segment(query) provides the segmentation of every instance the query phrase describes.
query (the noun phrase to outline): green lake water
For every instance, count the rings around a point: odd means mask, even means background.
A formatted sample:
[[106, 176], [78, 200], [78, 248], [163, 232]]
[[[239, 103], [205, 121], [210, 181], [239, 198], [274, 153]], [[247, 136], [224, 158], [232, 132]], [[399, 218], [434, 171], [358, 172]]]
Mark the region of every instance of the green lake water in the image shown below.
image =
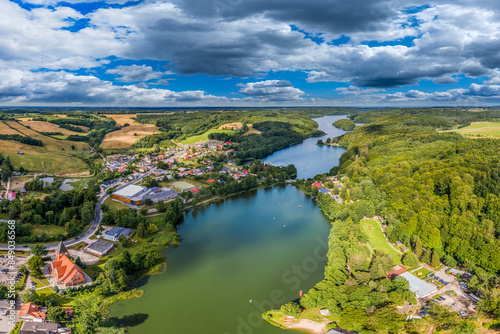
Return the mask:
[[178, 231], [181, 237], [181, 246], [164, 251], [169, 266], [165, 273], [143, 279], [140, 288], [144, 290], [144, 297], [127, 300], [116, 304], [111, 308], [110, 317], [128, 326], [130, 334], [156, 333], [179, 334], [277, 334], [287, 332], [269, 325], [261, 319], [261, 313], [271, 308], [277, 308], [283, 303], [299, 298], [299, 291], [307, 291], [323, 278], [324, 266], [326, 262], [327, 242], [330, 226], [329, 222], [311, 198], [289, 184], [242, 194], [188, 213]]

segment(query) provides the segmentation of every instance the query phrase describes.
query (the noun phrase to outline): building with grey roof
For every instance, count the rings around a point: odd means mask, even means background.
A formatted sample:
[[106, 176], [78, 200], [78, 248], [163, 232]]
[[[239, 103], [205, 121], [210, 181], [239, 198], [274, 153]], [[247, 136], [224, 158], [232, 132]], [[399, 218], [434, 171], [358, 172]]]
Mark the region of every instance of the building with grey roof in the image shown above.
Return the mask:
[[174, 198], [178, 196], [177, 192], [174, 191], [169, 188], [164, 188], [154, 187], [149, 189], [143, 186], [133, 185], [129, 185], [111, 194], [112, 198], [134, 205], [143, 205], [146, 199], [151, 199], [154, 204], [160, 201], [166, 201]]
[[86, 251], [92, 254], [96, 255], [100, 257], [108, 255], [112, 250], [114, 246], [115, 245], [111, 242], [101, 239], [98, 240], [87, 247], [86, 246]]
[[118, 241], [119, 237], [123, 235], [126, 238], [130, 237], [133, 231], [127, 228], [119, 227], [113, 227], [113, 228], [105, 232], [103, 238], [109, 240], [114, 241]]
[[426, 297], [433, 293], [437, 291], [437, 287], [426, 282], [422, 280], [408, 272], [405, 272], [405, 273], [398, 275], [404, 278], [408, 281], [410, 285], [409, 289], [416, 294], [417, 297], [422, 298]]

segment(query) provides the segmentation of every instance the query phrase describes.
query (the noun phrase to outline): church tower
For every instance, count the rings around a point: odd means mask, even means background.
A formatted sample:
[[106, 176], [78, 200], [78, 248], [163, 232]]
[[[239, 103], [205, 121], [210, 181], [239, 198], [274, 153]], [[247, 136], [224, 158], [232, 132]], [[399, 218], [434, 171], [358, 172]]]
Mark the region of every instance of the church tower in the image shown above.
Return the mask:
[[56, 260], [59, 260], [62, 255], [64, 255], [68, 256], [68, 251], [62, 241], [61, 241], [57, 247], [55, 251], [55, 256]]

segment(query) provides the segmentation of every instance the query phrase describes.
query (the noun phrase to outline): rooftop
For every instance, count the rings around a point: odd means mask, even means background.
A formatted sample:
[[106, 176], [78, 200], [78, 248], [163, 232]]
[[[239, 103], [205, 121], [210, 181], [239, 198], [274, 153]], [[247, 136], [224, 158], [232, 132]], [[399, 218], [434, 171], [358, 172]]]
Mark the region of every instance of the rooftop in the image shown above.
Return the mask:
[[115, 195], [125, 197], [133, 197], [137, 195], [139, 193], [147, 189], [146, 187], [135, 185], [129, 185], [113, 193], [113, 195]]
[[88, 249], [98, 252], [102, 253], [104, 252], [114, 245], [113, 243], [102, 239], [100, 239], [88, 246]]
[[437, 290], [438, 289], [434, 286], [418, 278], [410, 273], [406, 272], [401, 274], [398, 276], [404, 277], [410, 284], [410, 290], [415, 293], [418, 297], [422, 298]]

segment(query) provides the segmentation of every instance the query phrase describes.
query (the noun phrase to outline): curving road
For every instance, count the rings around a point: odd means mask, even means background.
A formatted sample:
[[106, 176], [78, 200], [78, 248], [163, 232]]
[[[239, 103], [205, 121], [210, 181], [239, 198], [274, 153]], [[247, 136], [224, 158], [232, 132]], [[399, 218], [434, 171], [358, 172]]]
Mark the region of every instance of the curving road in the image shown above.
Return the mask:
[[[90, 228], [84, 233], [70, 240], [64, 241], [65, 246], [70, 246], [83, 241], [89, 242], [88, 238], [95, 233], [102, 219], [101, 205], [109, 196], [108, 194], [104, 194], [104, 195], [100, 197], [96, 205], [95, 212], [95, 216]], [[138, 182], [155, 171], [157, 167], [155, 167], [135, 180], [122, 185], [117, 187], [115, 191], [120, 190], [129, 185], [134, 184]], [[30, 247], [26, 245], [16, 245], [15, 250], [27, 251], [30, 250]], [[48, 250], [52, 250], [56, 248], [59, 243], [44, 245]], [[0, 250], [8, 250], [8, 245], [4, 244], [0, 244]]]

